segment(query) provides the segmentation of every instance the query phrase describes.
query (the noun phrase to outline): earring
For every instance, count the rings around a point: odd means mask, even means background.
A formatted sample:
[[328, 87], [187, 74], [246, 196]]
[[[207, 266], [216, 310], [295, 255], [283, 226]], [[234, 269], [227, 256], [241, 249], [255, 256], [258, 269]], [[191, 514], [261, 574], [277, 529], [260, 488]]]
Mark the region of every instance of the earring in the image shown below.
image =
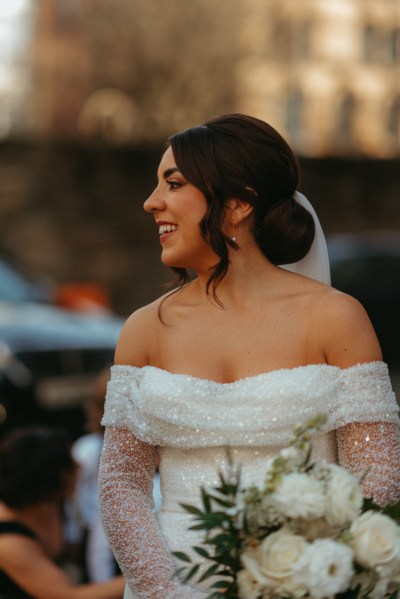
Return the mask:
[[[236, 217], [234, 216], [232, 216], [231, 221], [231, 223], [234, 228], [238, 226], [236, 224], [235, 226]], [[238, 241], [237, 240], [237, 235], [235, 235], [231, 237], [231, 240], [234, 242]]]

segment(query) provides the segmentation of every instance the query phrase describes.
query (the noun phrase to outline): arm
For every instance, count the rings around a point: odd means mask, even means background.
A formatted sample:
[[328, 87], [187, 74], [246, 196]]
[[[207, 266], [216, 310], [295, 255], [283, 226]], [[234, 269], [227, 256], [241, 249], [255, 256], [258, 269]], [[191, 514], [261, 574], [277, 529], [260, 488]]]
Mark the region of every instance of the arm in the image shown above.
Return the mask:
[[107, 427], [105, 436], [100, 471], [100, 497], [103, 515], [103, 523], [115, 555], [128, 584], [134, 594], [140, 599], [199, 599], [208, 595], [172, 580], [175, 566], [153, 512], [152, 487], [156, 456], [156, 448], [145, 443], [136, 438], [126, 429]]
[[398, 424], [387, 422], [376, 422], [372, 423], [359, 423], [349, 424], [337, 430], [338, 453], [339, 463], [360, 478], [365, 477], [362, 487], [364, 496], [371, 497], [380, 505], [385, 505], [400, 500], [400, 432]]
[[107, 538], [104, 531], [99, 511], [97, 511], [95, 521], [91, 527], [88, 534], [86, 554], [87, 567], [90, 581], [99, 582], [111, 579], [116, 573], [116, 564]]
[[[379, 363], [382, 359], [380, 347], [371, 323], [363, 307], [354, 298], [335, 292], [331, 303], [325, 313], [327, 334], [326, 347], [327, 362], [347, 370], [349, 374], [344, 375], [342, 385], [343, 400], [342, 404], [348, 412], [362, 412], [364, 404], [371, 415], [371, 421], [353, 422], [340, 427], [337, 431], [338, 455], [339, 463], [358, 476], [363, 478], [363, 492], [365, 496], [374, 498], [377, 503], [383, 505], [400, 500], [400, 433], [399, 422], [393, 409], [394, 398], [388, 374]], [[368, 367], [362, 368], [351, 370], [352, 366], [365, 363]]]
[[[115, 556], [130, 588], [138, 599], [200, 599], [208, 596], [172, 579], [176, 566], [170, 554], [153, 510], [153, 479], [156, 461], [156, 447], [135, 437], [132, 431], [127, 429], [130, 410], [135, 408], [132, 393], [132, 381], [126, 376], [109, 381], [103, 422], [106, 426], [99, 476], [100, 501], [104, 528]], [[115, 364], [142, 367], [152, 362], [150, 357], [158, 346], [162, 327], [158, 315], [159, 300], [133, 313], [122, 329], [115, 354]]]
[[104, 583], [74, 586], [62, 570], [47, 557], [39, 544], [36, 540], [11, 534], [2, 536], [0, 547], [0, 564], [2, 569], [23, 589], [30, 595], [38, 599], [122, 599], [124, 587], [124, 581], [122, 577], [118, 577]]

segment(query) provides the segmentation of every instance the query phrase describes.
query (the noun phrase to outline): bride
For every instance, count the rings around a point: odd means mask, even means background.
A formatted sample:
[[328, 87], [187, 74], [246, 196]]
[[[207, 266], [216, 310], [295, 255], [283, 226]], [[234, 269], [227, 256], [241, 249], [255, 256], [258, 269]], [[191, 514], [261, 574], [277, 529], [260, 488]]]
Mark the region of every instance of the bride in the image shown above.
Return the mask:
[[[200, 586], [193, 588], [172, 578], [175, 567], [170, 550], [189, 551], [199, 540], [195, 531], [187, 531], [191, 520], [179, 503], [197, 503], [200, 486], [216, 484], [218, 472], [226, 466], [226, 445], [242, 468], [244, 486], [260, 481], [264, 475], [266, 459], [289, 441], [294, 425], [321, 411], [328, 415], [324, 431], [314, 440], [314, 456], [340, 463], [359, 475], [369, 470], [362, 490], [382, 505], [399, 497], [400, 442], [397, 407], [375, 333], [362, 306], [354, 299], [330, 287], [325, 240], [312, 206], [297, 190], [299, 183], [299, 166], [289, 146], [271, 126], [255, 118], [237, 114], [220, 117], [172, 136], [159, 166], [157, 187], [143, 206], [153, 217], [160, 236], [162, 262], [179, 272], [181, 286], [132, 314], [120, 336], [108, 389], [104, 420], [106, 428], [100, 475], [100, 491], [105, 528], [127, 583], [125, 598], [156, 599], [200, 598], [209, 595]], [[152, 509], [152, 477], [158, 459], [163, 497], [161, 511], [155, 516]], [[190, 282], [186, 269], [198, 273]]]

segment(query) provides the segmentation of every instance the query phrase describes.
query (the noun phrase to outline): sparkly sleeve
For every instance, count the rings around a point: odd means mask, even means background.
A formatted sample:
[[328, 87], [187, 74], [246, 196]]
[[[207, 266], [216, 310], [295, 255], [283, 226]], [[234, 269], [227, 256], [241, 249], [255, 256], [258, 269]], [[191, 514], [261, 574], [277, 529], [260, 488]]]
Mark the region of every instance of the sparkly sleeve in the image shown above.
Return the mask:
[[[201, 599], [207, 595], [172, 579], [175, 566], [153, 511], [153, 501], [152, 490], [157, 448], [136, 438], [131, 430], [118, 426], [106, 426], [99, 476], [100, 502], [104, 527], [117, 560], [132, 592], [137, 599]], [[124, 401], [127, 387], [119, 387], [118, 392], [119, 401]], [[111, 386], [107, 395], [116, 393], [115, 387]]]
[[373, 497], [376, 502], [383, 505], [400, 500], [400, 431], [397, 413], [398, 409], [392, 389], [386, 365], [380, 362], [367, 365], [360, 365], [352, 369], [347, 369], [342, 380], [342, 395], [340, 399], [342, 412], [350, 415], [342, 420], [347, 423], [337, 429], [338, 456], [340, 464], [362, 479], [364, 496]]

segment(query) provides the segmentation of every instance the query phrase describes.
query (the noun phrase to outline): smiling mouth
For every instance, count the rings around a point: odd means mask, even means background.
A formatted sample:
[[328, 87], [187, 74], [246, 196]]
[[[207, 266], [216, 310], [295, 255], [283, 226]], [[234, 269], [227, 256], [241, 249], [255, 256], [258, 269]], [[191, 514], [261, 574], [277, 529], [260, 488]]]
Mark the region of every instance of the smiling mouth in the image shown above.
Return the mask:
[[160, 236], [166, 234], [166, 233], [170, 233], [175, 231], [179, 228], [178, 227], [177, 225], [169, 224], [164, 224], [159, 226], [159, 234]]

